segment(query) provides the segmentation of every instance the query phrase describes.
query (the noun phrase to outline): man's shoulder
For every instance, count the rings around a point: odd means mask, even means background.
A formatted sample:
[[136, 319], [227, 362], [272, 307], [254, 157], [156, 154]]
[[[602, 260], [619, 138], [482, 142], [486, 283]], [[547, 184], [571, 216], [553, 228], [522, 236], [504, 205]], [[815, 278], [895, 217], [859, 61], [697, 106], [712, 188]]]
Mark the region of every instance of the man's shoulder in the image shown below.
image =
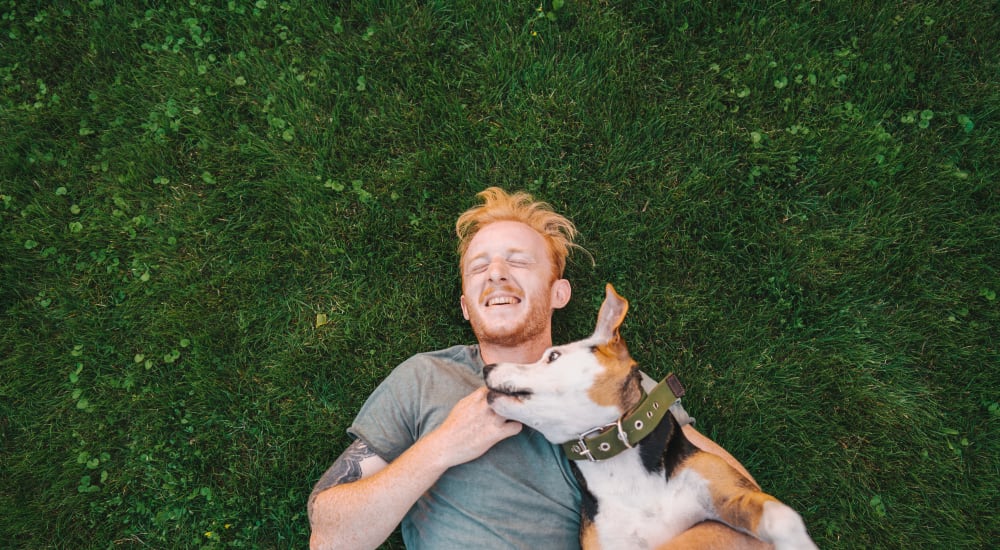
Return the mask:
[[482, 362], [479, 358], [478, 345], [455, 345], [447, 348], [414, 354], [395, 367], [383, 381], [381, 385], [387, 388], [398, 388], [409, 393], [415, 388], [428, 384], [439, 384], [462, 383], [464, 388], [470, 379], [481, 380], [482, 372]]
[[456, 345], [449, 347], [432, 351], [418, 353], [410, 357], [399, 365], [400, 368], [410, 368], [423, 366], [427, 364], [453, 363], [463, 365], [474, 365], [478, 360], [478, 345]]

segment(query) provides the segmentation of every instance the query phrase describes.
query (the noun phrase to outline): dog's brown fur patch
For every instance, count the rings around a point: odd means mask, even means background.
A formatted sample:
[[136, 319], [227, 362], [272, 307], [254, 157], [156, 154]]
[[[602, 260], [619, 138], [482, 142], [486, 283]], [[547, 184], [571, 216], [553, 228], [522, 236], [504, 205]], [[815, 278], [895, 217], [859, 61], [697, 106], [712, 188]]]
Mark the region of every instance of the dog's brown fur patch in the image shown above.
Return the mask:
[[712, 481], [709, 488], [716, 511], [723, 520], [731, 525], [742, 525], [750, 528], [753, 533], [757, 533], [765, 502], [779, 502], [776, 498], [760, 491], [757, 485], [740, 474], [720, 457], [706, 452], [697, 452], [684, 462], [683, 467], [690, 467], [700, 473], [703, 477]]
[[603, 366], [603, 372], [596, 377], [589, 393], [590, 398], [597, 404], [603, 406], [612, 406], [620, 408], [624, 414], [632, 404], [630, 401], [633, 396], [624, 393], [623, 389], [628, 387], [627, 381], [633, 368], [636, 364], [629, 354], [622, 339], [617, 335], [613, 340], [596, 348], [594, 354], [598, 362]]
[[590, 521], [585, 518], [582, 525], [580, 535], [580, 541], [582, 549], [586, 550], [591, 549], [597, 549], [600, 547], [597, 530], [592, 521]]

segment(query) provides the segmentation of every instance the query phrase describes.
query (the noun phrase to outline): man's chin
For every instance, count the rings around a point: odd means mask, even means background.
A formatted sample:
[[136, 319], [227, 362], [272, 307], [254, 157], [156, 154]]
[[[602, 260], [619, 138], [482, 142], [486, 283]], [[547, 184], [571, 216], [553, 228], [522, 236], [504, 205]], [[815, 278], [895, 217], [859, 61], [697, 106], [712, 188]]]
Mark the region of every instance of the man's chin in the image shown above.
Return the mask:
[[503, 310], [503, 314], [496, 312], [473, 312], [469, 319], [473, 331], [479, 343], [508, 347], [518, 346], [537, 337], [548, 329], [548, 322], [551, 317], [551, 310], [535, 304], [529, 311]]
[[483, 344], [488, 344], [502, 346], [515, 346], [525, 341], [526, 335], [523, 330], [513, 329], [502, 330], [494, 328], [489, 329], [477, 328], [474, 325], [473, 331], [478, 341]]
[[522, 321], [512, 325], [494, 326], [486, 327], [473, 323], [472, 327], [477, 340], [482, 344], [486, 344], [507, 347], [519, 346], [542, 334], [546, 329], [546, 324], [541, 322]]

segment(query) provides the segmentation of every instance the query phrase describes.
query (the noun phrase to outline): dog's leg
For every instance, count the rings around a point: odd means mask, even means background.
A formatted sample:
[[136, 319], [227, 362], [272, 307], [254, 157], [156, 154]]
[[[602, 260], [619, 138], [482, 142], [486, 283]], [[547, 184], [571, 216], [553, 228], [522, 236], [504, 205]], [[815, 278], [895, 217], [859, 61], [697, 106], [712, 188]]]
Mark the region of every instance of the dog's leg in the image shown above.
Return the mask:
[[[762, 503], [762, 512], [758, 526], [758, 535], [762, 538], [770, 539], [778, 550], [807, 549], [816, 549], [817, 547], [809, 536], [803, 520], [795, 510], [776, 499]], [[762, 493], [758, 493], [769, 497], [774, 498]]]
[[709, 481], [709, 488], [715, 512], [720, 520], [737, 529], [743, 530], [766, 542], [774, 543], [776, 550], [807, 550], [817, 548], [809, 536], [802, 518], [797, 512], [774, 497], [761, 491], [757, 485], [743, 476], [718, 456], [702, 452], [690, 457], [683, 466], [692, 468]]

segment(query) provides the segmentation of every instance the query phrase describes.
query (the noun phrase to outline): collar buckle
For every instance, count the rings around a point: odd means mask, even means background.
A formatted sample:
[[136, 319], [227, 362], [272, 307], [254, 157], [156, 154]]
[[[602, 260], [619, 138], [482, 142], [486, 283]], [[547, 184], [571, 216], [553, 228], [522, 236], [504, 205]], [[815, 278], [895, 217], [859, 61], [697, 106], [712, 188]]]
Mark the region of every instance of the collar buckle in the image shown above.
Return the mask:
[[[574, 448], [579, 454], [586, 457], [589, 461], [594, 462], [598, 461], [593, 455], [591, 450], [587, 447], [586, 439], [590, 436], [601, 432], [610, 426], [614, 426], [616, 424], [608, 424], [608, 425], [596, 427], [588, 431], [583, 433], [578, 436], [577, 443]], [[620, 437], [623, 433], [620, 428], [620, 418], [618, 424]]]

